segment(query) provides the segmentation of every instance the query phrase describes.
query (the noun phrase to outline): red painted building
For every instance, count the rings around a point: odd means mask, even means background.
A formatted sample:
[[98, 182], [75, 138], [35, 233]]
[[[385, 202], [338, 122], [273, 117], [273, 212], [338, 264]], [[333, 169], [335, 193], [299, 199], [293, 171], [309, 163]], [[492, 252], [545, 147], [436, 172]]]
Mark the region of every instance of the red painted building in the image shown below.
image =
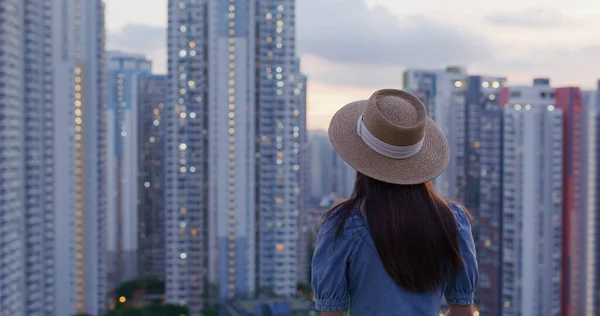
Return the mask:
[[582, 199], [583, 194], [582, 189], [583, 178], [582, 180], [581, 162], [584, 144], [581, 99], [581, 90], [575, 86], [555, 89], [556, 107], [562, 109], [564, 114], [563, 129], [563, 210], [562, 271], [562, 289], [561, 294], [562, 316], [577, 316], [586, 314], [586, 297], [585, 286], [586, 282], [585, 267], [585, 220]]

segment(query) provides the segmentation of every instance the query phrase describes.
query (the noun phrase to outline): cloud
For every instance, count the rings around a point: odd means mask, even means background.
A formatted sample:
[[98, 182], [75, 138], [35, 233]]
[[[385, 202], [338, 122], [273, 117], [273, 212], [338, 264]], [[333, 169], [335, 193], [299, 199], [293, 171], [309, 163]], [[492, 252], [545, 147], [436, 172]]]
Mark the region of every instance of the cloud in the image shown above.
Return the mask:
[[532, 7], [517, 11], [513, 11], [499, 12], [486, 16], [485, 19], [488, 23], [495, 25], [518, 28], [552, 28], [563, 27], [576, 24], [577, 22], [574, 18], [567, 15], [558, 10], [549, 8]]
[[484, 37], [421, 16], [397, 17], [381, 5], [368, 6], [364, 0], [303, 0], [297, 2], [298, 30], [298, 49], [300, 54], [312, 54], [331, 62], [352, 64], [410, 66], [438, 66], [446, 64], [462, 64], [477, 60], [488, 58], [493, 50]]
[[130, 53], [141, 53], [153, 61], [153, 67], [155, 72], [162, 73], [166, 72], [166, 48], [166, 28], [164, 27], [141, 24], [128, 24], [119, 30], [113, 31], [108, 31], [107, 38], [107, 50], [117, 50]]

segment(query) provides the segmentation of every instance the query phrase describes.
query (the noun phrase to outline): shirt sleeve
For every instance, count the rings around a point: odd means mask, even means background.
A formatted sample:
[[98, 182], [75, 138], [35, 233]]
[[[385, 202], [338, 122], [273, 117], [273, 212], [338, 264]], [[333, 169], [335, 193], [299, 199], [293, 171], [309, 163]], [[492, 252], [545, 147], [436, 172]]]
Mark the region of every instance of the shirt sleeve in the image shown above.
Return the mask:
[[312, 261], [312, 286], [316, 301], [315, 308], [319, 311], [336, 311], [345, 310], [348, 306], [349, 301], [348, 288], [348, 284], [346, 274], [350, 256], [354, 246], [353, 239], [346, 233], [342, 233], [337, 239], [335, 238], [338, 222], [335, 218], [325, 223], [321, 228], [318, 234], [316, 246]]
[[470, 221], [463, 209], [457, 205], [451, 204], [450, 206], [454, 213], [457, 222], [458, 230], [459, 248], [464, 264], [459, 270], [457, 274], [448, 284], [444, 294], [448, 304], [465, 305], [469, 305], [474, 303], [474, 294], [478, 281], [479, 272], [476, 257], [475, 245], [472, 234]]

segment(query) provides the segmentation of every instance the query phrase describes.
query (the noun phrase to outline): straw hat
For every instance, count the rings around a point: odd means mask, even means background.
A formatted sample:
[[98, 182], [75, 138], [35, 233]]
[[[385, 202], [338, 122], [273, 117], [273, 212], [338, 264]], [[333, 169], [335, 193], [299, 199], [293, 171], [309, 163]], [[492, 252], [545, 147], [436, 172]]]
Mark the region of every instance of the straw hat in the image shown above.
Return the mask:
[[376, 91], [368, 100], [357, 101], [349, 104], [340, 109], [333, 117], [329, 127], [329, 137], [333, 146], [342, 159], [359, 172], [373, 178], [384, 182], [398, 184], [417, 184], [429, 181], [437, 177], [446, 169], [449, 159], [449, 146], [443, 133], [431, 118], [427, 117], [425, 106], [418, 98], [405, 91], [390, 89]]

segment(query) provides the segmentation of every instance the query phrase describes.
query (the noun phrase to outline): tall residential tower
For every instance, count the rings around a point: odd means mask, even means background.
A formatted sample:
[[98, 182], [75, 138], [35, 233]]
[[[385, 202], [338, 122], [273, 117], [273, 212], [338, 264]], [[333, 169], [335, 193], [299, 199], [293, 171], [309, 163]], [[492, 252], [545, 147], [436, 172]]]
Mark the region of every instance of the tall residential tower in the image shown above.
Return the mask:
[[140, 276], [155, 276], [164, 280], [165, 274], [165, 229], [164, 196], [165, 178], [164, 174], [165, 136], [165, 124], [160, 124], [160, 119], [164, 114], [167, 79], [165, 75], [154, 75], [148, 74], [140, 77], [138, 88], [138, 145], [139, 149], [138, 162], [138, 191], [140, 202], [137, 211], [138, 221], [137, 225], [138, 255], [138, 272]]
[[562, 213], [564, 197], [562, 176], [563, 170], [563, 111], [554, 106], [554, 90], [546, 84], [537, 84], [530, 87], [512, 87], [502, 92], [501, 103], [505, 105], [503, 130], [502, 203], [502, 281], [502, 316], [525, 315], [538, 316], [547, 315], [558, 316], [561, 312], [561, 261], [562, 251], [561, 247], [563, 226]]
[[168, 98], [160, 124], [166, 124], [166, 182], [165, 193], [166, 215], [166, 280], [167, 300], [171, 302], [186, 302], [194, 315], [207, 303], [233, 298], [251, 297], [259, 291], [281, 295], [293, 295], [296, 291], [296, 276], [297, 217], [301, 206], [301, 134], [305, 132], [303, 107], [298, 86], [302, 82], [295, 56], [295, 0], [276, 1], [206, 0], [202, 1], [169, 1], [168, 53], [169, 57]]
[[107, 182], [109, 196], [107, 214], [107, 251], [110, 259], [109, 284], [110, 288], [114, 288], [124, 281], [138, 277], [137, 268], [138, 229], [139, 185], [138, 179], [140, 150], [139, 145], [140, 140], [139, 127], [141, 123], [139, 107], [139, 89], [141, 77], [149, 75], [151, 71], [151, 62], [142, 56], [126, 54], [119, 52], [110, 52], [108, 57], [109, 69], [107, 78], [108, 92], [107, 128], [108, 148], [108, 164]]
[[2, 222], [0, 236], [2, 262], [0, 266], [0, 308], [3, 313], [14, 315], [70, 315], [80, 312], [99, 314], [105, 310], [107, 293], [105, 286], [104, 243], [104, 216], [106, 203], [104, 115], [105, 94], [104, 73], [104, 6], [101, 0], [23, 1], [1, 0], [0, 51], [3, 57], [0, 64], [1, 146], [0, 166], [3, 177], [0, 211]]

